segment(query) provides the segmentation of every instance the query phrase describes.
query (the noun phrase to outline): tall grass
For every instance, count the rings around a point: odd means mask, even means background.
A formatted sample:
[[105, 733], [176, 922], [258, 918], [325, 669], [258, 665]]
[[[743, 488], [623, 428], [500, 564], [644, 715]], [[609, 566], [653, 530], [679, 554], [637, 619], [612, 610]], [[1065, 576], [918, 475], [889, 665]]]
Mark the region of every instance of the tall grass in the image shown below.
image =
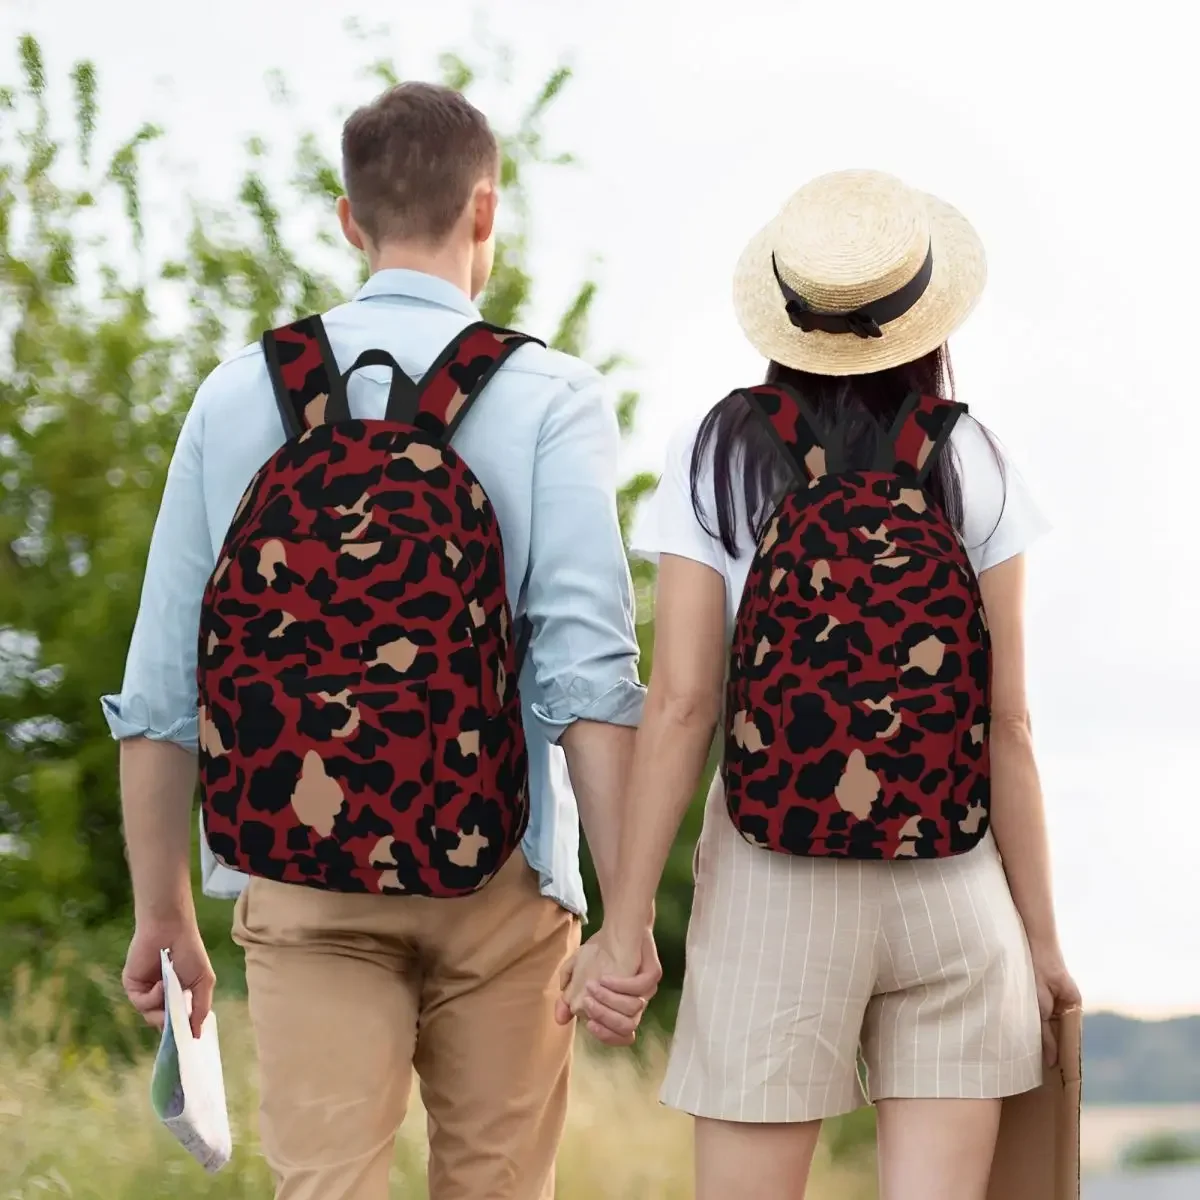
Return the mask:
[[[233, 1000], [217, 1005], [227, 1086], [236, 1145], [233, 1161], [217, 1176], [207, 1177], [155, 1122], [147, 1102], [151, 1054], [142, 1053], [132, 1065], [97, 1048], [82, 1049], [72, 1041], [67, 989], [61, 977], [37, 981], [29, 970], [18, 970], [10, 1010], [0, 1023], [0, 1199], [17, 1200], [70, 1197], [74, 1200], [129, 1200], [270, 1197], [273, 1188], [255, 1138], [256, 1087], [253, 1050], [243, 1001]], [[559, 1164], [558, 1200], [683, 1200], [693, 1195], [690, 1118], [657, 1105], [656, 1093], [664, 1059], [662, 1043], [652, 1041], [641, 1062], [628, 1054], [598, 1052], [581, 1043], [575, 1072], [570, 1113]], [[815, 1169], [809, 1200], [875, 1200], [870, 1162], [854, 1154], [835, 1164], [826, 1145]], [[392, 1176], [392, 1195], [426, 1199], [424, 1118], [417, 1093], [398, 1141]]]

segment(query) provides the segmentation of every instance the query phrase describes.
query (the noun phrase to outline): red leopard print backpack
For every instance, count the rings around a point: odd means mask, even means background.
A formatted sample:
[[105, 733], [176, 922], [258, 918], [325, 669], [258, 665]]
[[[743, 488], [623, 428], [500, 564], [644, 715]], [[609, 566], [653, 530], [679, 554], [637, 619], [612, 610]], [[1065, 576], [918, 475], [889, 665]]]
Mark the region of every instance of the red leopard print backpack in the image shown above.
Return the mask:
[[965, 406], [932, 397], [910, 396], [868, 470], [848, 469], [841, 456], [839, 431], [826, 431], [800, 396], [783, 386], [759, 386], [742, 393], [796, 468], [798, 482], [781, 500], [764, 527], [736, 618], [726, 702], [723, 773], [729, 814], [744, 838], [757, 846], [798, 855], [880, 859], [945, 857], [968, 851], [982, 841], [988, 827], [990, 642], [978, 585], [961, 540], [923, 484]]
[[[341, 376], [319, 317], [309, 317], [263, 336], [265, 356], [288, 441], [260, 470], [241, 501], [203, 598], [199, 647], [200, 776], [205, 829], [213, 854], [228, 867], [271, 879], [339, 891], [459, 896], [482, 888], [519, 844], [528, 815], [527, 761], [517, 684], [523, 647], [513, 635], [499, 526], [484, 490], [449, 442], [499, 366], [531, 337], [479, 323], [466, 329], [415, 385], [384, 350], [367, 351]], [[386, 364], [393, 372], [384, 421], [352, 419], [345, 384], [355, 369]]]

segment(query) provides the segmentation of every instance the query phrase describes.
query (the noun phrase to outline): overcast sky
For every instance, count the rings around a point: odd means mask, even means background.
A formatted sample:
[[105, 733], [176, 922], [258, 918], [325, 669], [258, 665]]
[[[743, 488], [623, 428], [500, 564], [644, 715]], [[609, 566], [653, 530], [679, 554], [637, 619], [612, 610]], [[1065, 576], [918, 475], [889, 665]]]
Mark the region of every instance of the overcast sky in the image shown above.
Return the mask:
[[[999, 7], [928, 0], [818, 4], [796, 0], [741, 0], [735, 5], [613, 0], [602, 5], [532, 0], [485, 6], [450, 0], [364, 0], [343, 6], [309, 0], [209, 0], [197, 7], [143, 0], [0, 0], [0, 48], [28, 29], [42, 35], [54, 77], [85, 54], [101, 68], [104, 127], [120, 133], [148, 117], [169, 127], [169, 156], [191, 168], [157, 184], [221, 199], [237, 181], [246, 134], [280, 138], [307, 125], [335, 156], [340, 115], [374, 90], [357, 70], [372, 57], [394, 55], [407, 76], [432, 75], [438, 50], [468, 45], [477, 11], [491, 9], [490, 29], [516, 48], [512, 97], [492, 99], [499, 116], [565, 57], [578, 73], [548, 125], [556, 143], [581, 155], [582, 167], [540, 176], [534, 187], [539, 302], [531, 332], [547, 334], [558, 304], [593, 265], [603, 285], [593, 329], [596, 348], [626, 351], [644, 400], [629, 465], [657, 468], [670, 430], [762, 371], [732, 318], [729, 277], [740, 248], [806, 178], [829, 169], [863, 166], [889, 170], [959, 206], [978, 226], [989, 250], [991, 277], [985, 301], [953, 346], [961, 397], [1006, 445], [1056, 527], [1031, 557], [1030, 665], [1036, 731], [1048, 801], [1064, 947], [1088, 1002], [1147, 1014], [1200, 1008], [1200, 800], [1195, 764], [1200, 677], [1200, 557], [1192, 498], [1200, 455], [1196, 354], [1200, 249], [1196, 220], [1196, 70], [1174, 6], [1159, 0], [1123, 6], [1120, 20], [1093, 4], [1019, 0]], [[337, 10], [391, 25], [367, 47], [344, 36]], [[290, 110], [270, 105], [263, 74], [283, 67], [296, 98]], [[16, 75], [9, 51], [0, 78]]]

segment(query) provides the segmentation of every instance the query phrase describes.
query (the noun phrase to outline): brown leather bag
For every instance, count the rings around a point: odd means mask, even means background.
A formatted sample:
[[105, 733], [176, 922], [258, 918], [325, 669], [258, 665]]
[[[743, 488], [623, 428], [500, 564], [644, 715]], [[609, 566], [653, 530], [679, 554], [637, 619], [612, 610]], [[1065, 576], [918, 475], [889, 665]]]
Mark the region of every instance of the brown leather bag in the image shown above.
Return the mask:
[[988, 1200], [1080, 1200], [1080, 1119], [1082, 1072], [1082, 1012], [1076, 1008], [1052, 1019], [1058, 1039], [1058, 1064], [1045, 1070], [1043, 1084], [1035, 1090], [1003, 1100], [1000, 1129], [989, 1183]]

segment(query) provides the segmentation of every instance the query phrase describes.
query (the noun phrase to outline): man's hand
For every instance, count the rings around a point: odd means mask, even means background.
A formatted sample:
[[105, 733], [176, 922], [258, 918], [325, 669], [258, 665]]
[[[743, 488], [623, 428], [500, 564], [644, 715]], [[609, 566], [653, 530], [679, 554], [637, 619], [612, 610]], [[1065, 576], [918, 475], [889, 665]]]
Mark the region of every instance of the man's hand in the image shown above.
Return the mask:
[[212, 1006], [215, 976], [194, 917], [177, 925], [137, 925], [130, 944], [122, 977], [123, 987], [132, 1004], [152, 1027], [161, 1031], [165, 1017], [165, 993], [161, 970], [161, 950], [169, 949], [175, 972], [185, 992], [191, 991], [190, 1025], [193, 1036], [198, 1037], [202, 1024]]
[[575, 1016], [584, 1017], [589, 1033], [602, 1043], [611, 1046], [633, 1045], [637, 1030], [649, 1001], [656, 992], [662, 973], [651, 929], [646, 929], [638, 953], [632, 955], [609, 947], [603, 928], [582, 947], [564, 968], [560, 980], [563, 992], [556, 1006], [556, 1021], [565, 1025]]

